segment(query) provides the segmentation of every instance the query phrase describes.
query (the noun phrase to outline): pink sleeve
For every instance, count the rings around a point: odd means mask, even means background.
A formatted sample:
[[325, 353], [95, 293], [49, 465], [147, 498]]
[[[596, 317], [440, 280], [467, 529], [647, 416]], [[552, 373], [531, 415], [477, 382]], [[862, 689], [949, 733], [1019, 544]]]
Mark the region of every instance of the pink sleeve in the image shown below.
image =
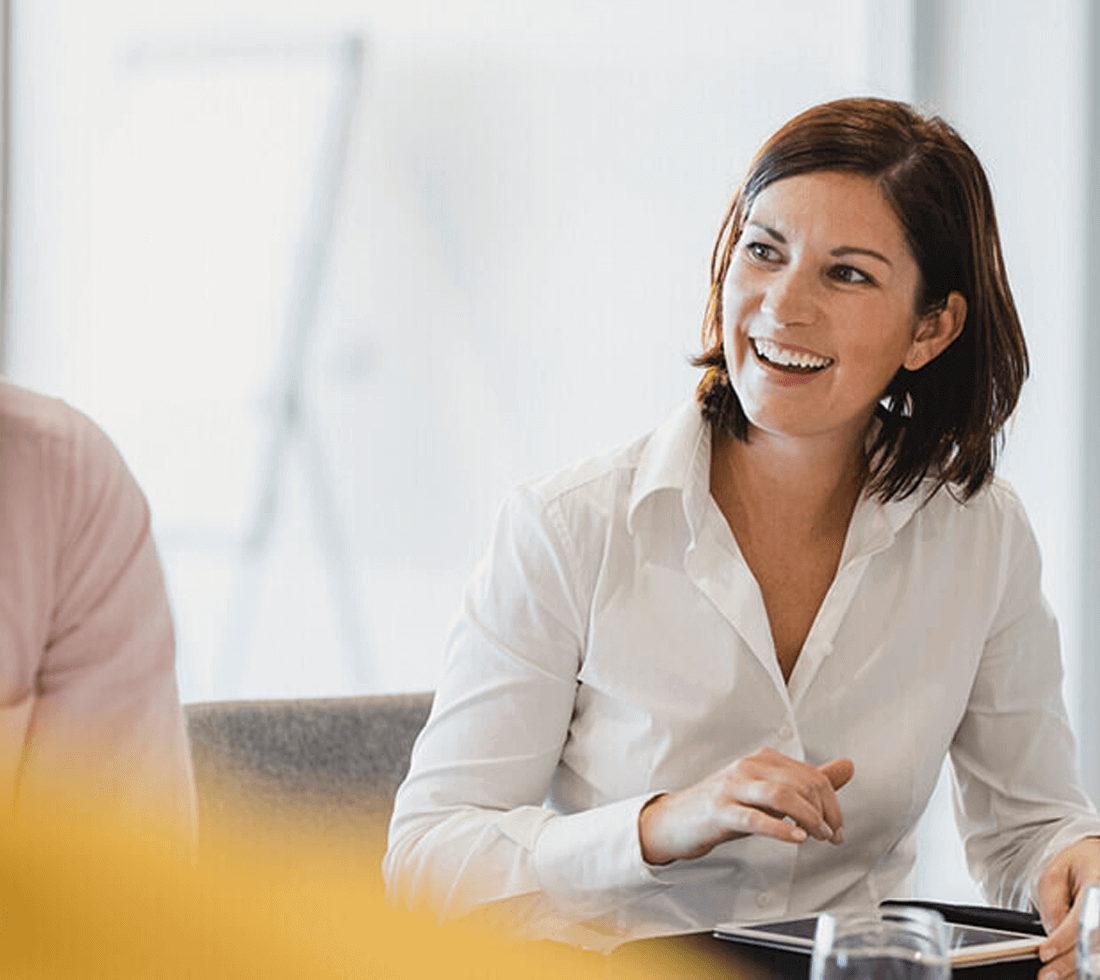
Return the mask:
[[170, 820], [190, 837], [194, 832], [193, 782], [189, 746], [176, 680], [174, 633], [162, 572], [151, 532], [149, 507], [111, 441], [83, 415], [71, 413], [71, 438], [54, 441], [48, 449], [45, 513], [53, 535], [54, 589], [17, 790], [19, 808], [33, 808], [37, 800], [57, 789], [93, 789], [95, 804], [142, 816], [149, 814]]

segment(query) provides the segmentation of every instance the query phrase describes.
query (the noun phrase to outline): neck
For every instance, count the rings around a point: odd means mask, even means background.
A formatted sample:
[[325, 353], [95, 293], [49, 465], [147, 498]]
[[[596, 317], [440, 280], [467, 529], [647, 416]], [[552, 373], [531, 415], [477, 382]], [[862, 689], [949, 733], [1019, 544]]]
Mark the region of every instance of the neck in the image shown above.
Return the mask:
[[866, 465], [862, 441], [850, 440], [842, 445], [832, 439], [815, 440], [780, 436], [753, 429], [747, 443], [715, 431], [712, 455], [711, 490], [724, 510], [732, 506], [753, 523], [780, 526], [798, 534], [813, 535], [847, 527], [866, 478]]

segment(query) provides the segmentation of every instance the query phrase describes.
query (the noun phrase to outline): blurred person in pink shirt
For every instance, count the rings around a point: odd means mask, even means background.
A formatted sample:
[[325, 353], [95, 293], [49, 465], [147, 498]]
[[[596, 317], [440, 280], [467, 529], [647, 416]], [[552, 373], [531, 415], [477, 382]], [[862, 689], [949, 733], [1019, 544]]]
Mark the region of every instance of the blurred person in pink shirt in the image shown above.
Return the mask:
[[163, 576], [153, 539], [148, 503], [115, 447], [93, 421], [62, 402], [0, 380], [0, 813], [32, 816], [44, 808], [56, 809], [59, 799], [127, 820], [155, 818], [193, 838], [195, 805], [190, 750], [176, 681], [174, 632]]

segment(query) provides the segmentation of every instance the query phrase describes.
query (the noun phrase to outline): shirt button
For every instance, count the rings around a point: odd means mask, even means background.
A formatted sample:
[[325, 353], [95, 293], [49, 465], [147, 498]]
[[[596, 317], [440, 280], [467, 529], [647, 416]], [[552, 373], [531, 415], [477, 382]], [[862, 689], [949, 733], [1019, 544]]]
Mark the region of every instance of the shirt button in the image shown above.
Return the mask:
[[756, 897], [756, 905], [760, 908], [765, 908], [771, 903], [771, 895], [766, 891], [760, 891]]
[[778, 733], [779, 737], [784, 740], [789, 740], [793, 735], [793, 730], [791, 726], [785, 724], [779, 728]]

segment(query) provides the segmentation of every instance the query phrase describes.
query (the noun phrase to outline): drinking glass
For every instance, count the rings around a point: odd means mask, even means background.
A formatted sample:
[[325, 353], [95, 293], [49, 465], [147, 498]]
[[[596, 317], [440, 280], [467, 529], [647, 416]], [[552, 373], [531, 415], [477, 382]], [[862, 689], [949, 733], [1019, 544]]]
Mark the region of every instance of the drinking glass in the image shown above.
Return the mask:
[[1081, 980], [1100, 980], [1100, 885], [1090, 885], [1086, 892], [1079, 920], [1077, 950], [1077, 977]]
[[948, 931], [941, 914], [931, 910], [900, 906], [880, 910], [822, 913], [818, 918], [812, 956], [811, 980], [949, 980], [951, 974]]

